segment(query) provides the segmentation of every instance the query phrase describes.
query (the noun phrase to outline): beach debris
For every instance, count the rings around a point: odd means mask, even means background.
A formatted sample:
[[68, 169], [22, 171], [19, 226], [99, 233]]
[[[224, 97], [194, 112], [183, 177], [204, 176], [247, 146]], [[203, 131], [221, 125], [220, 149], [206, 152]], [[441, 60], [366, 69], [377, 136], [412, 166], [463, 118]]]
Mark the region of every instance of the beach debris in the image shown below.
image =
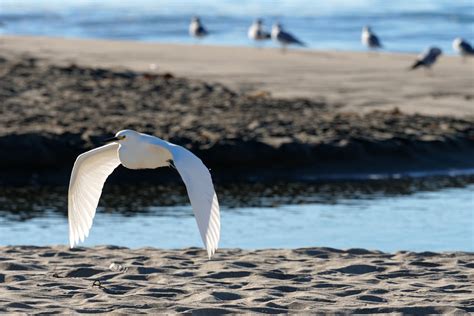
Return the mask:
[[109, 267], [110, 270], [116, 272], [125, 272], [129, 269], [118, 263], [112, 262]]
[[168, 72], [164, 72], [166, 73], [162, 74], [162, 77], [166, 80], [174, 79], [175, 77], [172, 73]]
[[248, 97], [252, 99], [269, 98], [271, 97], [271, 92], [263, 90], [256, 90], [258, 91], [253, 91], [247, 94], [247, 98]]

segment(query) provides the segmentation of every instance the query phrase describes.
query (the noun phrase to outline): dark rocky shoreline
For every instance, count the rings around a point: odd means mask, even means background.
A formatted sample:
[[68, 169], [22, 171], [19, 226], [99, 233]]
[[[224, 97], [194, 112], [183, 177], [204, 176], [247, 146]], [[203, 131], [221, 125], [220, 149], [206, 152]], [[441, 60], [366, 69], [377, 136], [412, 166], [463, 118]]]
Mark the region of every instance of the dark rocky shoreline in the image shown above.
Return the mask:
[[[239, 94], [219, 84], [212, 84], [175, 77], [171, 74], [138, 73], [127, 70], [90, 68], [73, 65], [54, 65], [48, 62], [27, 57], [0, 58], [0, 184], [19, 183], [62, 183], [66, 181], [75, 158], [78, 154], [101, 144], [101, 140], [122, 129], [129, 128], [152, 134], [187, 147], [197, 153], [213, 171], [214, 177], [225, 181], [229, 179], [285, 179], [300, 180], [369, 173], [402, 173], [406, 172], [474, 168], [474, 118], [455, 119], [450, 117], [407, 115], [395, 109], [387, 112], [375, 111], [364, 115], [337, 112], [339, 106], [305, 99], [275, 99], [264, 93]], [[155, 174], [137, 173], [137, 178], [158, 178]], [[122, 176], [130, 177], [132, 173], [121, 170], [116, 178]]]

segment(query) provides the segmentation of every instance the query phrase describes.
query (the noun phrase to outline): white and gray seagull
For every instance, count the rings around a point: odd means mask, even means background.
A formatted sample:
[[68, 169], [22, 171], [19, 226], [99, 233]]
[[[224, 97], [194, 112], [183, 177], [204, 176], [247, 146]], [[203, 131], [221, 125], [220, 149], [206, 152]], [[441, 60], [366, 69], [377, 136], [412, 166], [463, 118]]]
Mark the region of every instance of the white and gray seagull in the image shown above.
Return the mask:
[[437, 47], [431, 47], [418, 56], [415, 62], [410, 68], [410, 70], [417, 69], [415, 68], [421, 67], [425, 67], [426, 69], [430, 69], [434, 65], [438, 58], [442, 53], [441, 49]]
[[255, 21], [250, 27], [248, 31], [248, 38], [251, 40], [258, 41], [256, 42], [266, 40], [271, 38], [271, 34], [265, 31], [263, 27], [263, 21], [260, 19], [256, 19]]
[[459, 53], [463, 58], [464, 59], [465, 57], [472, 56], [474, 57], [474, 49], [467, 41], [462, 38], [458, 37], [453, 42], [453, 49]]
[[382, 45], [379, 39], [372, 31], [370, 26], [364, 26], [362, 30], [361, 41], [362, 43], [370, 49], [377, 49], [382, 48]]
[[88, 236], [105, 181], [115, 168], [121, 164], [125, 167], [131, 169], [151, 169], [171, 166], [177, 169], [185, 185], [203, 242], [209, 258], [215, 253], [220, 237], [220, 216], [219, 205], [209, 170], [198, 157], [183, 147], [168, 142], [156, 137], [131, 130], [121, 130], [113, 138], [106, 140], [110, 143], [86, 152], [78, 156], [73, 167], [69, 185], [68, 202], [69, 238], [71, 249]]
[[199, 17], [193, 17], [189, 26], [189, 33], [192, 37], [200, 39], [208, 35], [208, 31], [206, 29], [203, 25]]
[[282, 51], [285, 52], [288, 45], [293, 45], [306, 46], [304, 42], [301, 41], [291, 34], [283, 30], [282, 24], [278, 23], [277, 23], [273, 25], [271, 33], [271, 37], [272, 39], [280, 44], [282, 48]]

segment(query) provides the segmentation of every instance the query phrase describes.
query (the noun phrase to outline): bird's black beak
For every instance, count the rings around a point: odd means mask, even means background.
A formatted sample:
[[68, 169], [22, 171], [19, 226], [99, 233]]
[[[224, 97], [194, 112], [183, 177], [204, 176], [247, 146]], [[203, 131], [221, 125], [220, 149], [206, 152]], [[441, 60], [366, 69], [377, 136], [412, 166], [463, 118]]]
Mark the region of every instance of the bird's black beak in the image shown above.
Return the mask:
[[115, 137], [108, 138], [102, 141], [105, 143], [108, 143], [116, 141], [120, 140], [119, 139], [118, 137], [114, 136]]

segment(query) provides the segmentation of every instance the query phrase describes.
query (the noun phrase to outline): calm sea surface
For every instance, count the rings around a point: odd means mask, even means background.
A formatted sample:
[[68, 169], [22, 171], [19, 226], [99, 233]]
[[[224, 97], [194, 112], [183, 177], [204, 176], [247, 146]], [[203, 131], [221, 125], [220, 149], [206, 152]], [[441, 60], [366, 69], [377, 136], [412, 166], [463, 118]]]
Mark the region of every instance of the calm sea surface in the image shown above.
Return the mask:
[[459, 35], [470, 41], [474, 41], [474, 0], [400, 0], [396, 1], [374, 0], [334, 0], [330, 1], [296, 0], [257, 1], [249, 0], [209, 0], [193, 1], [137, 0], [131, 1], [99, 0], [0, 0], [0, 21], [4, 23], [0, 30], [0, 34], [20, 34], [88, 38], [100, 38], [181, 43], [195, 43], [187, 34], [188, 23], [191, 16], [200, 15], [211, 35], [202, 43], [224, 45], [252, 45], [246, 37], [248, 26], [256, 17], [262, 17], [268, 28], [274, 21], [279, 21], [313, 49], [364, 50], [360, 43], [360, 30], [363, 25], [369, 24], [381, 38], [384, 45], [388, 51], [418, 52], [431, 45], [439, 45], [447, 54], [452, 54], [451, 41]]
[[[459, 250], [474, 251], [474, 177], [441, 177], [410, 180], [333, 182], [310, 184], [303, 183], [255, 184], [217, 186], [221, 204], [222, 235], [220, 247], [259, 248], [286, 248], [320, 246], [343, 248], [364, 248], [388, 251], [404, 250], [427, 251]], [[142, 185], [122, 187], [106, 185], [90, 236], [83, 245], [111, 244], [132, 247], [150, 246], [164, 248], [177, 248], [201, 245], [197, 227], [183, 187], [179, 185], [170, 187]], [[67, 188], [0, 188], [0, 245], [36, 245], [67, 244], [68, 230], [66, 204]]]

